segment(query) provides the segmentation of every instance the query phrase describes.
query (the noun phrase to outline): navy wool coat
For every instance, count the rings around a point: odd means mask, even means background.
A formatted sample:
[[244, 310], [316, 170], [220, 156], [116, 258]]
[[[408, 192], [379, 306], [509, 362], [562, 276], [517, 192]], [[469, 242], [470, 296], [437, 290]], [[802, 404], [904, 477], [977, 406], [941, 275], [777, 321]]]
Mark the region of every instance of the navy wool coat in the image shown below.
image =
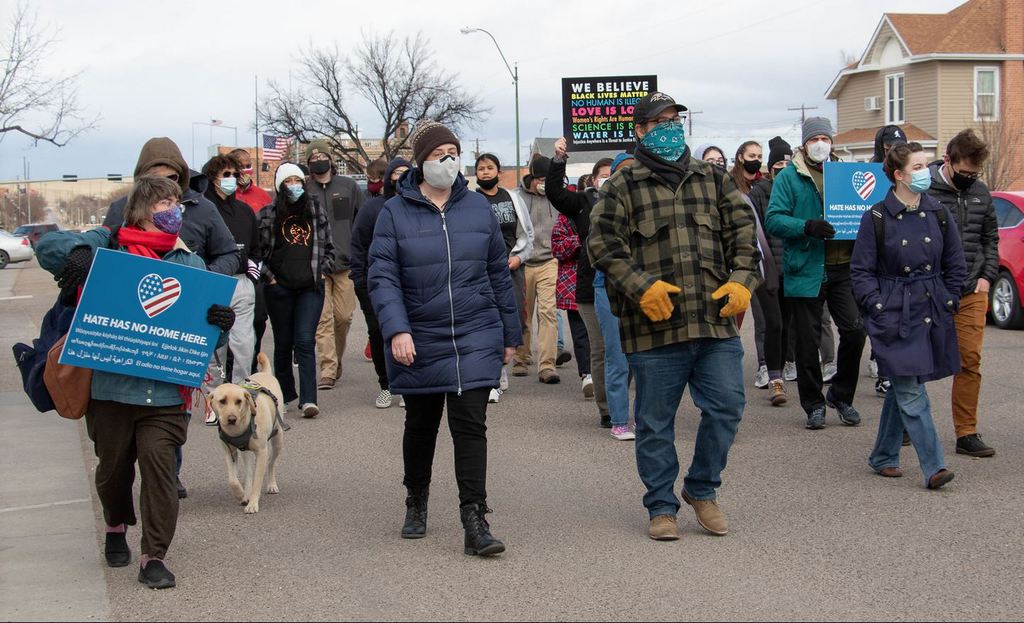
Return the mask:
[[[864, 313], [864, 323], [882, 377], [912, 376], [923, 382], [939, 379], [960, 372], [960, 360], [954, 319], [966, 273], [964, 254], [955, 221], [947, 212], [944, 231], [938, 215], [946, 209], [928, 194], [922, 195], [918, 209], [910, 212], [891, 190], [886, 197], [863, 215], [854, 248], [851, 267], [854, 295]], [[872, 210], [884, 218], [884, 243], [879, 256]]]
[[384, 349], [391, 392], [397, 394], [431, 394], [497, 387], [503, 362], [503, 348], [521, 345], [522, 337], [504, 239], [487, 200], [479, 193], [469, 192], [465, 179], [459, 174], [444, 210], [440, 211], [419, 191], [420, 171], [412, 169], [399, 180], [396, 196], [386, 202], [378, 218], [369, 252], [368, 282], [370, 297], [387, 345], [397, 333], [411, 333], [417, 355], [411, 367], [395, 362], [390, 347]]

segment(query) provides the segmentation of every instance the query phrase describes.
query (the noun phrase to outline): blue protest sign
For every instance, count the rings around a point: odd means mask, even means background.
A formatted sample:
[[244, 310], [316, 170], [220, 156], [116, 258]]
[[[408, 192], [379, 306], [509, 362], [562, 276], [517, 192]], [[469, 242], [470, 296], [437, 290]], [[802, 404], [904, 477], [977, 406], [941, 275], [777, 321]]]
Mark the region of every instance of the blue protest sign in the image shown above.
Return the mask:
[[882, 164], [878, 163], [862, 163], [826, 162], [824, 169], [824, 217], [836, 230], [835, 240], [855, 240], [859, 229], [862, 214], [873, 205], [883, 200], [891, 185], [884, 174]]
[[66, 339], [59, 363], [194, 387], [200, 386], [220, 333], [219, 329], [206, 322], [207, 311], [212, 304], [229, 305], [236, 283], [236, 279], [194, 268], [106, 249], [98, 249]]

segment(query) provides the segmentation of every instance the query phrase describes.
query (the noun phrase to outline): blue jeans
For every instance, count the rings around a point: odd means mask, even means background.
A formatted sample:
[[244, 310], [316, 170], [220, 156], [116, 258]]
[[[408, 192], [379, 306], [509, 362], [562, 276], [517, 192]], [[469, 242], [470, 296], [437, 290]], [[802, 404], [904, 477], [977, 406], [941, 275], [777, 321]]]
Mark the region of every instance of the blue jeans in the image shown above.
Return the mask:
[[639, 474], [647, 489], [643, 502], [651, 517], [677, 513], [681, 503], [673, 491], [679, 472], [679, 462], [674, 443], [675, 418], [684, 390], [688, 386], [694, 403], [701, 412], [692, 462], [684, 483], [684, 490], [692, 498], [698, 500], [714, 500], [745, 405], [742, 374], [743, 348], [739, 337], [723, 339], [699, 339], [626, 355], [636, 384], [636, 457]]
[[[274, 373], [281, 386], [286, 403], [299, 398], [300, 405], [317, 402], [317, 388], [315, 350], [315, 335], [324, 303], [324, 292], [318, 287], [305, 290], [292, 290], [278, 284], [265, 286], [265, 299], [274, 337]], [[299, 367], [299, 391], [296, 395], [294, 375], [292, 371], [292, 357], [293, 351]]]
[[629, 365], [621, 346], [618, 318], [611, 312], [609, 300], [603, 284], [599, 286], [595, 285], [595, 309], [605, 347], [605, 390], [610, 418], [613, 426], [627, 425], [629, 416]]
[[945, 468], [942, 446], [933, 422], [928, 395], [924, 384], [919, 382], [916, 377], [898, 377], [890, 377], [891, 387], [886, 394], [883, 406], [875, 445], [868, 462], [875, 471], [888, 467], [899, 467], [902, 432], [906, 430], [917, 453], [926, 486], [931, 476]]

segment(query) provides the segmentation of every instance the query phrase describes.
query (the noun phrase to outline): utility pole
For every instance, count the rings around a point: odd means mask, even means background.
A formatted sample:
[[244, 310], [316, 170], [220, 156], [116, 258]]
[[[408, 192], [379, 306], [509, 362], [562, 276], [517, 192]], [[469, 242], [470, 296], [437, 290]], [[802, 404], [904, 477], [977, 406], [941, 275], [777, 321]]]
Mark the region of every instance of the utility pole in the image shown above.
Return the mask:
[[481, 153], [480, 146], [481, 141], [486, 142], [487, 139], [482, 139], [476, 138], [475, 141], [474, 160], [479, 157]]
[[801, 124], [803, 124], [806, 119], [806, 111], [811, 110], [817, 110], [818, 107], [808, 107], [802, 104], [798, 107], [793, 107], [786, 109], [789, 111], [794, 111], [799, 110], [801, 113]]
[[703, 114], [703, 111], [687, 111], [688, 132], [689, 136], [693, 136], [693, 115]]

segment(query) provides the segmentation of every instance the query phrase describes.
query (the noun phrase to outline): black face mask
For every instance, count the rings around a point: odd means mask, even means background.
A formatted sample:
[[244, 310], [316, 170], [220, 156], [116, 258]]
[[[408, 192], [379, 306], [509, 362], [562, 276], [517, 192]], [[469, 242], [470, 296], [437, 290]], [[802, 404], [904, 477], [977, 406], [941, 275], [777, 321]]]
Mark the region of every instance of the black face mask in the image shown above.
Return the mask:
[[964, 175], [958, 172], [954, 171], [952, 180], [953, 184], [959, 191], [964, 192], [970, 189], [973, 185], [976, 179], [972, 177]]
[[488, 180], [482, 180], [478, 178], [477, 181], [478, 186], [486, 190], [491, 190], [497, 185], [499, 181], [499, 177], [495, 177]]
[[331, 170], [331, 165], [330, 161], [326, 160], [319, 160], [314, 162], [310, 163], [309, 167], [311, 172], [316, 175], [322, 175], [326, 173]]
[[753, 161], [743, 161], [743, 167], [746, 172], [750, 174], [755, 174], [760, 171], [762, 164], [761, 160], [755, 160]]

